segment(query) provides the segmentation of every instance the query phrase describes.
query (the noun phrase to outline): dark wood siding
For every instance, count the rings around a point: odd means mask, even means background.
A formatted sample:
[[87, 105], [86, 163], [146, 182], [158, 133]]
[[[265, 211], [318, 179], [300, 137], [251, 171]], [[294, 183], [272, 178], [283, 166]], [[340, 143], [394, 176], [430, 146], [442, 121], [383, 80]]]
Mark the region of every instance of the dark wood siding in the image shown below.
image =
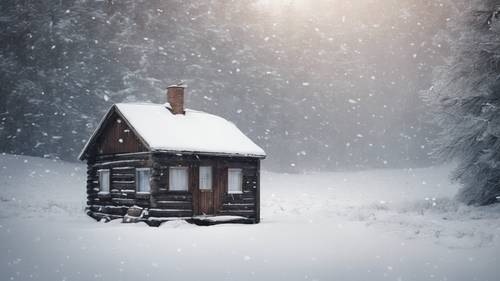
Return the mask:
[[[260, 160], [253, 158], [241, 158], [214, 156], [188, 155], [144, 152], [144, 153], [106, 154], [95, 156], [88, 161], [88, 174], [87, 189], [89, 210], [96, 213], [119, 217], [125, 215], [129, 207], [136, 205], [148, 209], [149, 217], [161, 218], [172, 217], [189, 217], [200, 214], [231, 215], [247, 217], [257, 222], [259, 221], [259, 176]], [[183, 166], [188, 167], [189, 175], [189, 191], [169, 191], [169, 168], [174, 166]], [[151, 168], [151, 194], [137, 194], [136, 189], [135, 169], [145, 167]], [[227, 194], [228, 168], [241, 168], [243, 173], [243, 194]], [[211, 166], [213, 174], [213, 183], [212, 192], [199, 191], [199, 166]], [[110, 169], [110, 194], [99, 194], [98, 169]]]
[[143, 144], [126, 122], [126, 121], [119, 116], [115, 111], [109, 118], [104, 127], [102, 133], [97, 140], [96, 147], [98, 155], [107, 154], [115, 154], [126, 153], [143, 152], [147, 151]]
[[[240, 159], [236, 160], [228, 159], [227, 160], [223, 160], [220, 169], [222, 176], [220, 177], [221, 185], [222, 202], [216, 214], [240, 216], [251, 218], [258, 220], [258, 214], [257, 210], [258, 206], [258, 202], [257, 198], [259, 186], [257, 181], [258, 175], [259, 160], [255, 159]], [[241, 168], [243, 173], [242, 192], [241, 194], [228, 194], [228, 168]]]
[[[133, 154], [113, 155], [98, 155], [93, 160], [88, 162], [88, 169], [89, 179], [87, 183], [87, 197], [89, 210], [96, 213], [100, 213], [121, 216], [125, 215], [128, 208], [135, 205], [146, 208], [150, 207], [150, 195], [136, 193], [136, 187], [135, 178], [136, 168], [151, 167], [150, 155], [147, 153], [137, 153]], [[110, 190], [109, 194], [99, 194], [99, 184], [98, 171], [101, 169], [106, 169], [110, 171]]]
[[[178, 155], [163, 153], [156, 153], [152, 155], [156, 172], [153, 172], [159, 177], [155, 179], [155, 185], [154, 189], [158, 190], [158, 194], [154, 196], [153, 200], [159, 196], [170, 193], [168, 186], [168, 168], [174, 166], [187, 166], [190, 172], [189, 179], [189, 193], [192, 197], [192, 206], [193, 214], [197, 215], [205, 213], [212, 214], [237, 215], [255, 219], [258, 217], [257, 206], [258, 206], [257, 193], [259, 186], [257, 181], [258, 177], [259, 160], [254, 158], [241, 158], [214, 156], [188, 155]], [[228, 168], [241, 168], [243, 172], [243, 194], [227, 194], [227, 174]], [[211, 166], [213, 173], [213, 183], [212, 192], [202, 191], [199, 190], [199, 166]]]

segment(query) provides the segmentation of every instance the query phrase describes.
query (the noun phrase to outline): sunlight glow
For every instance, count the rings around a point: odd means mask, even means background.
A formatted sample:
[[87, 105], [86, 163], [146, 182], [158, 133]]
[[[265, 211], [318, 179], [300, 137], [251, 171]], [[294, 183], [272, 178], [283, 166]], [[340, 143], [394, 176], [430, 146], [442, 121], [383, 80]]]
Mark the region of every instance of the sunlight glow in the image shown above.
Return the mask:
[[285, 9], [304, 9], [309, 7], [312, 1], [304, 0], [258, 0], [257, 2], [257, 6], [262, 9], [269, 10], [267, 11], [273, 12]]

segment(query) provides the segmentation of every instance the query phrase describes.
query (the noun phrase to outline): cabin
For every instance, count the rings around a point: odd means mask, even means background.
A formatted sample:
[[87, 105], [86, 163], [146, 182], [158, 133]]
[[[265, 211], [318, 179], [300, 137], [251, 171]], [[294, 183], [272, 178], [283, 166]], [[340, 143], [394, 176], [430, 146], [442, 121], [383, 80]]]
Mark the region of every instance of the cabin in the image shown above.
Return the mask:
[[221, 117], [200, 111], [184, 108], [184, 87], [176, 85], [167, 88], [167, 104], [141, 103], [122, 103], [114, 104], [103, 118], [79, 155], [79, 160], [87, 162], [87, 214], [96, 219], [113, 219], [134, 216], [145, 222], [156, 223], [176, 219], [216, 221], [221, 218], [248, 223], [258, 223], [260, 219], [260, 161], [266, 157], [265, 152], [244, 134], [232, 123]]

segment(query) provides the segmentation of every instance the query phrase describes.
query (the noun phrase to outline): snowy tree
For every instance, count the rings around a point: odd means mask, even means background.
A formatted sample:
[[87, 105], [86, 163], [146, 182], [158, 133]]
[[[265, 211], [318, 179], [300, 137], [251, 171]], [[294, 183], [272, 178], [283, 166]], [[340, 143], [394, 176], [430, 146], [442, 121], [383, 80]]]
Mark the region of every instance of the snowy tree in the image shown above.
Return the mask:
[[442, 130], [436, 142], [436, 156], [458, 160], [459, 165], [453, 175], [454, 179], [458, 181], [464, 186], [458, 196], [460, 200], [468, 204], [483, 205], [496, 202], [500, 193], [500, 1], [496, 0], [481, 1], [477, 0], [457, 7], [457, 14], [450, 24], [450, 31], [445, 39], [452, 42], [451, 47], [451, 56], [447, 64], [437, 71], [433, 87], [426, 93], [425, 98], [435, 111], [434, 119]]
[[113, 39], [112, 26], [106, 22], [107, 15], [104, 11], [104, 4], [91, 1], [67, 1], [55, 3], [48, 1], [2, 1], [0, 12], [0, 31], [2, 70], [0, 90], [2, 94], [0, 109], [4, 114], [1, 124], [0, 136], [3, 140], [2, 149], [12, 153], [24, 153], [32, 155], [50, 155], [68, 159], [74, 158], [89, 133], [88, 124], [96, 123], [100, 118], [93, 112], [103, 110], [110, 105], [98, 102], [106, 92], [116, 89], [113, 77], [120, 74], [120, 66], [113, 61], [109, 41]]
[[292, 1], [284, 6], [256, 0], [234, 1], [129, 0], [117, 1], [23, 1], [4, 0], [0, 4], [0, 152], [41, 156], [46, 155], [73, 160], [111, 103], [141, 101], [165, 102], [165, 86], [185, 79], [188, 86], [187, 106], [221, 115], [234, 122], [271, 155], [265, 163], [271, 169], [282, 170], [360, 168], [428, 164], [424, 147], [429, 132], [427, 124], [421, 124], [417, 117], [423, 113], [422, 102], [415, 94], [429, 86], [432, 67], [440, 62], [439, 48], [428, 43], [435, 32], [445, 24], [447, 9], [437, 0], [388, 0], [382, 4], [369, 0], [359, 1], [352, 5], [344, 1], [318, 0], [313, 5], [306, 1]]

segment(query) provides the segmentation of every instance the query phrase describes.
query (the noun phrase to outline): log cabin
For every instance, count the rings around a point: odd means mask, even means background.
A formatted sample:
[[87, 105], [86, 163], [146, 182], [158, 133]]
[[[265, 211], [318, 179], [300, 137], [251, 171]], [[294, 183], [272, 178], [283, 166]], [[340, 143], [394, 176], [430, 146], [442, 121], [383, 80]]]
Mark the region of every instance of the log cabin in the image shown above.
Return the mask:
[[260, 222], [260, 161], [266, 157], [265, 152], [244, 134], [232, 123], [221, 117], [199, 111], [184, 108], [184, 87], [176, 85], [167, 88], [167, 104], [141, 103], [122, 103], [114, 104], [103, 118], [79, 155], [80, 161], [87, 161], [87, 214], [96, 219], [106, 219], [125, 218], [135, 212], [135, 216], [154, 225], [173, 219], [186, 219], [225, 218], [239, 222], [256, 223]]

